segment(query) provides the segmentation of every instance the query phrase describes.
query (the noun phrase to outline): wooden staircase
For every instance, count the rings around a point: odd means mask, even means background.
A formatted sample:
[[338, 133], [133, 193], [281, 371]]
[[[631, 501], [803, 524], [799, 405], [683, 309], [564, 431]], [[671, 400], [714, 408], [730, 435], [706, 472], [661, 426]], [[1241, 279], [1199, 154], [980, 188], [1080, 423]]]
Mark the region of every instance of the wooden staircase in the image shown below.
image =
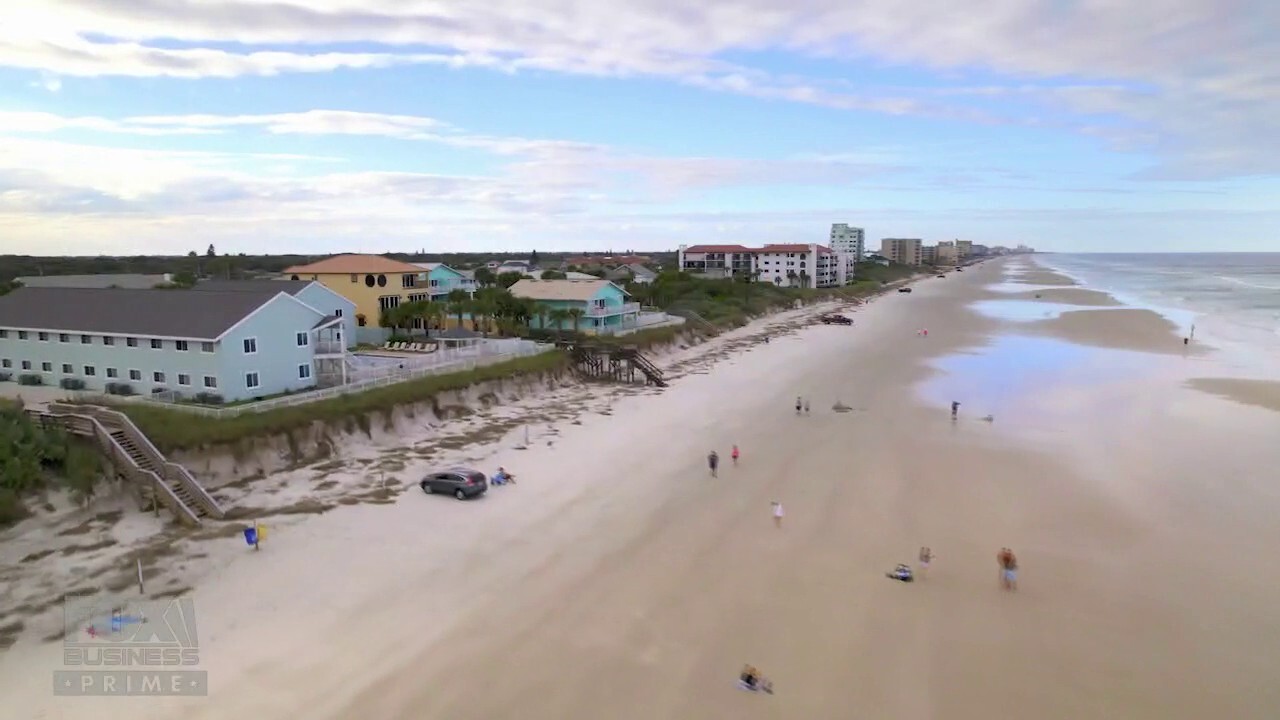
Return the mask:
[[612, 347], [589, 343], [561, 343], [561, 347], [567, 347], [576, 372], [581, 376], [594, 379], [603, 379], [618, 382], [635, 382], [637, 371], [644, 376], [645, 384], [665, 388], [668, 384], [661, 369], [656, 366], [635, 347]]
[[226, 513], [212, 497], [183, 466], [169, 461], [132, 422], [126, 414], [102, 406], [53, 403], [44, 411], [29, 411], [43, 423], [59, 425], [69, 432], [95, 439], [99, 447], [112, 462], [118, 475], [131, 482], [140, 506], [145, 509], [164, 505], [184, 524], [199, 525], [202, 518], [224, 519]]

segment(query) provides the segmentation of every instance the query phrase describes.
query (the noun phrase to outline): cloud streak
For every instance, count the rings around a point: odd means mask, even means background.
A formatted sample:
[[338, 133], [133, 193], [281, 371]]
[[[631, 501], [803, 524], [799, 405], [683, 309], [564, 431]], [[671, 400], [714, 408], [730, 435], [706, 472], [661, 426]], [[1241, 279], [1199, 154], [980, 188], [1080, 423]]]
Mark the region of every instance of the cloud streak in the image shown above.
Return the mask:
[[[1192, 178], [1280, 172], [1280, 140], [1260, 142], [1252, 131], [1280, 113], [1280, 75], [1274, 69], [1280, 46], [1280, 3], [1259, 0], [1163, 0], [1138, 3], [1108, 3], [1095, 0], [990, 0], [979, 10], [947, 0], [918, 0], [906, 6], [872, 0], [712, 0], [692, 6], [668, 0], [602, 0], [593, 4], [566, 0], [494, 0], [482, 3], [413, 3], [396, 0], [300, 0], [203, 2], [159, 0], [46, 0], [8, 18], [0, 30], [0, 64], [60, 75], [200, 78], [310, 73], [420, 65], [508, 72], [540, 71], [608, 77], [656, 77], [716, 92], [857, 111], [934, 117], [973, 122], [1039, 122], [1044, 109], [1120, 117], [1137, 128], [1126, 136], [1130, 147], [1156, 152], [1168, 161], [1151, 175]], [[980, 68], [1009, 79], [969, 93], [933, 89], [859, 90], [839, 76], [845, 62], [866, 60], [925, 66], [942, 73]], [[778, 77], [748, 64], [752, 52], [788, 52], [832, 61], [836, 78]], [[1015, 115], [996, 113], [971, 101], [1015, 94], [1041, 110]], [[1063, 120], [1080, 131], [1097, 124]], [[1105, 87], [1077, 92], [1062, 84]], [[747, 64], [725, 62], [730, 52]]]

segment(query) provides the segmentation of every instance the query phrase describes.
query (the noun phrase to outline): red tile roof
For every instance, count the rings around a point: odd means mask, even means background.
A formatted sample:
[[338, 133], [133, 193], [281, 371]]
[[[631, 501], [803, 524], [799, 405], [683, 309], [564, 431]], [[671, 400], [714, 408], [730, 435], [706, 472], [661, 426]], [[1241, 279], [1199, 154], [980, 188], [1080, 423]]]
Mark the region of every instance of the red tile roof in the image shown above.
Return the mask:
[[751, 248], [739, 245], [695, 245], [685, 249], [685, 253], [750, 253], [756, 251]]
[[378, 255], [346, 254], [330, 257], [313, 263], [286, 268], [283, 272], [287, 274], [350, 274], [373, 273], [421, 273], [422, 269], [414, 265]]

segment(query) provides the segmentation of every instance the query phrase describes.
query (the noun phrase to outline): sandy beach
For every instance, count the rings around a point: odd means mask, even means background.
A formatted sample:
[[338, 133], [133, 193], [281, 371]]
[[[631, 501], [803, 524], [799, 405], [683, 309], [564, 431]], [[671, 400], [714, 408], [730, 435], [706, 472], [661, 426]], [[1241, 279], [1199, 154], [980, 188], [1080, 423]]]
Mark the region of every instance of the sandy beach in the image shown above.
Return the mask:
[[[1087, 295], [1042, 297], [1082, 309], [1029, 323], [1005, 322], [968, 309], [998, 282], [1043, 285], [1084, 294], [1070, 279], [1016, 258], [918, 281], [910, 294], [889, 293], [851, 312], [853, 327], [812, 325], [806, 312], [771, 318], [664, 359], [676, 380], [662, 392], [569, 387], [523, 402], [527, 410], [554, 404], [564, 412], [543, 413], [526, 450], [520, 423], [495, 438], [400, 461], [391, 472], [396, 489], [436, 464], [462, 462], [490, 472], [505, 464], [521, 481], [469, 504], [409, 491], [306, 515], [276, 527], [259, 553], [230, 536], [181, 546], [202, 569], [188, 593], [198, 610], [201, 668], [209, 673], [207, 698], [81, 698], [52, 696], [49, 677], [62, 666], [61, 645], [43, 642], [35, 621], [0, 658], [0, 694], [15, 718], [361, 719], [770, 718], [1187, 718], [1274, 718], [1280, 706], [1280, 623], [1274, 611], [1280, 559], [1265, 550], [1280, 540], [1277, 413], [1262, 387], [1187, 382], [1221, 376], [1210, 348], [1185, 348], [1173, 325], [1146, 310], [1114, 308]], [[351, 451], [325, 480], [372, 493], [373, 468], [389, 447]], [[322, 494], [312, 468], [266, 479], [294, 503]], [[895, 563], [913, 563], [922, 544], [938, 555], [926, 576], [909, 585], [884, 578]], [[994, 554], [1004, 545], [1016, 550], [1022, 565], [1016, 594], [1000, 589]], [[737, 690], [733, 682], [743, 663], [754, 663], [776, 686], [772, 697]], [[110, 518], [99, 524], [144, 533], [146, 520]], [[714, 448], [724, 460], [718, 478], [709, 477], [705, 455]], [[781, 528], [770, 517], [771, 500], [786, 507]], [[75, 563], [75, 552], [28, 562]], [[796, 415], [795, 396], [809, 398], [812, 413]], [[100, 541], [93, 524], [75, 543]], [[737, 467], [727, 461], [734, 443], [743, 451]], [[952, 400], [962, 402], [957, 422], [948, 417]]]

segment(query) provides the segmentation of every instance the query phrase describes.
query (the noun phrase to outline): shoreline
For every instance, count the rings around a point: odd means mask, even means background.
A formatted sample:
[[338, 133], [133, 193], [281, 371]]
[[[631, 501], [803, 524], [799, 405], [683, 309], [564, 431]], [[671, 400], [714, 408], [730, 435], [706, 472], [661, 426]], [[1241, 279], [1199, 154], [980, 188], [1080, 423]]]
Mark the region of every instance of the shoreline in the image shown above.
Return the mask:
[[[635, 717], [830, 717], [852, 706], [873, 717], [1079, 717], [1083, 697], [1092, 717], [1264, 717], [1273, 668], [1243, 645], [1280, 637], [1266, 622], [1268, 592], [1280, 569], [1269, 557], [1231, 566], [1203, 544], [1273, 537], [1274, 498], [1239, 489], [1222, 497], [1197, 479], [1226, 458], [1204, 439], [1230, 433], [1230, 467], [1264, 467], [1277, 459], [1259, 416], [1235, 413], [1235, 405], [1180, 386], [1189, 371], [1211, 372], [1213, 356], [1187, 358], [1082, 344], [972, 312], [1007, 261], [879, 297], [854, 312], [855, 327], [804, 326], [763, 345], [724, 346], [720, 359], [690, 347], [679, 379], [663, 394], [611, 397], [578, 421], [559, 420], [523, 452], [502, 441], [499, 455], [457, 450], [470, 463], [511, 465], [522, 481], [473, 505], [415, 496], [339, 509], [274, 531], [259, 554], [245, 554], [242, 541], [195, 590], [212, 689], [209, 699], [48, 699], [46, 654], [26, 644], [0, 656], [0, 680], [22, 711], [56, 707], [60, 717], [285, 717], [306, 706], [311, 717]], [[1000, 595], [988, 570], [995, 547], [1015, 546], [1028, 568], [1018, 596]], [[942, 559], [915, 587], [885, 582], [882, 571], [913, 556], [919, 544], [930, 544]], [[776, 709], [728, 686], [743, 661], [755, 663], [777, 684]], [[1025, 352], [1028, 343], [1065, 355], [1010, 376], [1005, 352]], [[706, 480], [705, 452], [741, 445], [743, 465]], [[788, 510], [784, 530], [771, 527], [767, 502], [781, 498]], [[1005, 389], [1013, 390], [991, 424], [975, 420]], [[797, 393], [813, 399], [813, 416], [796, 417], [790, 408]], [[1231, 584], [1230, 603], [1202, 580], [1208, 572]], [[1167, 676], [1198, 676], [1198, 688], [1168, 687]], [[964, 397], [960, 423], [948, 421], [947, 400]], [[1198, 448], [1199, 454], [1147, 452], [1148, 445]], [[1187, 618], [1192, 611], [1223, 619], [1205, 629]], [[1090, 326], [1120, 317], [1093, 310]], [[845, 415], [827, 410], [837, 399], [853, 409]], [[449, 672], [455, 683], [422, 682]]]

